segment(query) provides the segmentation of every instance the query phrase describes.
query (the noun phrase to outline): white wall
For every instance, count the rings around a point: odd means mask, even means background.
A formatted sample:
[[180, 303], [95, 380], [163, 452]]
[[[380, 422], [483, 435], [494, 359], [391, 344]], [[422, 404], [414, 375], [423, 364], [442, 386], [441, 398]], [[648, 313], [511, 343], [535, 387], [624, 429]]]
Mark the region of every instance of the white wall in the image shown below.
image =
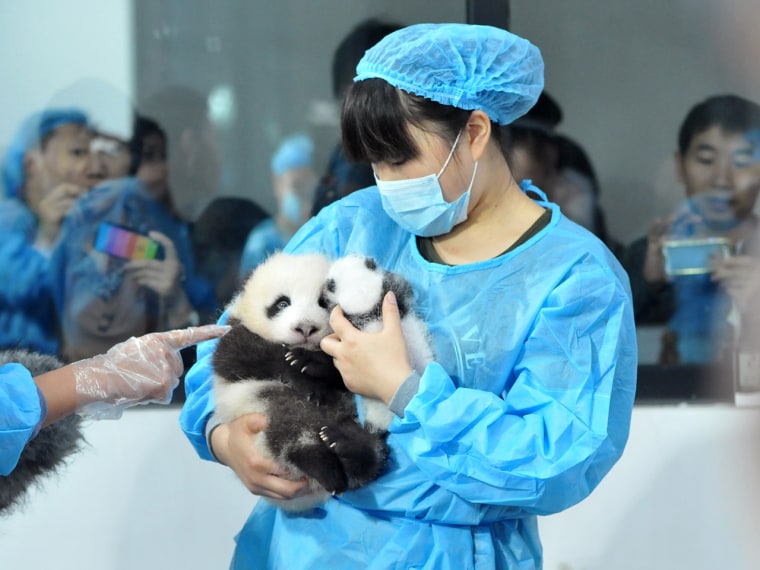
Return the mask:
[[[255, 500], [227, 468], [199, 460], [177, 425], [178, 408], [129, 409], [121, 420], [90, 423], [85, 434], [90, 444], [56, 477], [46, 480], [40, 492], [33, 492], [25, 509], [0, 520], [0, 558], [3, 570], [74, 568], [81, 570], [162, 570], [168, 568], [202, 570], [226, 568], [234, 548], [233, 540], [253, 506]], [[539, 520], [545, 551], [545, 570], [756, 570], [760, 552], [760, 409], [740, 409], [725, 405], [704, 406], [638, 406], [634, 411], [631, 437], [625, 455], [590, 498], [566, 512]]]
[[0, 75], [3, 79], [2, 108], [0, 115], [0, 149], [6, 147], [21, 120], [29, 114], [48, 106], [63, 89], [84, 78], [97, 78], [130, 98], [133, 92], [132, 17], [131, 0], [3, 0], [0, 4]]
[[88, 444], [61, 472], [47, 480], [42, 488], [33, 490], [24, 508], [8, 517], [0, 517], [0, 566], [5, 570], [76, 568], [80, 570], [153, 570], [166, 569], [205, 570], [226, 568], [234, 547], [233, 537], [239, 531], [256, 501], [229, 469], [199, 459], [179, 428], [177, 408], [128, 409], [121, 420], [88, 423], [85, 434]]

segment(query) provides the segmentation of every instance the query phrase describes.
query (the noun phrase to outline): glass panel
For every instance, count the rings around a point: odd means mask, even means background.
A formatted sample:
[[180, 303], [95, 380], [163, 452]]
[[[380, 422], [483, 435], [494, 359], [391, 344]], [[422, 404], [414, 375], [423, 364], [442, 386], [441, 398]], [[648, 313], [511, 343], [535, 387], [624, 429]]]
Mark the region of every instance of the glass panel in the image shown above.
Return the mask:
[[[596, 180], [582, 175], [589, 165], [562, 147], [543, 154], [543, 163], [553, 165], [554, 171], [539, 168], [550, 193], [568, 215], [606, 238], [630, 273], [635, 298], [641, 363], [640, 383], [657, 382], [650, 394], [669, 393], [668, 381], [686, 380], [682, 394], [732, 399], [732, 373], [738, 339], [737, 315], [741, 315], [743, 340], [758, 347], [754, 309], [743, 297], [760, 294], [756, 202], [760, 184], [760, 169], [757, 162], [759, 79], [750, 62], [756, 59], [759, 47], [751, 24], [760, 14], [754, 0], [649, 2], [565, 3], [540, 0], [511, 3], [511, 29], [539, 45], [546, 61], [546, 90], [562, 110], [551, 122], [548, 111], [543, 114], [545, 131], [579, 144], [591, 164]], [[742, 271], [722, 262], [726, 255], [742, 254]], [[687, 115], [697, 104], [718, 95], [688, 120]], [[606, 227], [599, 227], [599, 213], [590, 208], [599, 205]], [[519, 165], [515, 165], [537, 178], [530, 165]], [[685, 122], [683, 142], [678, 134]], [[647, 243], [647, 234], [658, 235]], [[722, 263], [724, 273], [714, 272]]]
[[[0, 347], [18, 346], [59, 354], [69, 361], [100, 353], [127, 337], [216, 319], [241, 282], [239, 265], [243, 247], [253, 227], [264, 227], [256, 244], [267, 254], [279, 239], [281, 244], [311, 212], [311, 201], [339, 140], [339, 93], [334, 92], [333, 57], [344, 38], [359, 24], [370, 19], [401, 25], [422, 21], [466, 21], [468, 4], [463, 0], [387, 2], [279, 0], [272, 2], [182, 0], [117, 0], [105, 3], [77, 0], [63, 4], [51, 0], [33, 3], [5, 2], [0, 7], [4, 48], [0, 61], [8, 82], [0, 125], [0, 148], [7, 159], [2, 174], [7, 198], [0, 206], [2, 232], [8, 231], [0, 261], [0, 278], [7, 293], [0, 309]], [[344, 56], [345, 80], [350, 81], [358, 57], [381, 36], [375, 30], [371, 44], [363, 36]], [[39, 286], [47, 277], [42, 268], [51, 264], [55, 300], [43, 295]], [[47, 113], [22, 126], [22, 121], [43, 109]]]

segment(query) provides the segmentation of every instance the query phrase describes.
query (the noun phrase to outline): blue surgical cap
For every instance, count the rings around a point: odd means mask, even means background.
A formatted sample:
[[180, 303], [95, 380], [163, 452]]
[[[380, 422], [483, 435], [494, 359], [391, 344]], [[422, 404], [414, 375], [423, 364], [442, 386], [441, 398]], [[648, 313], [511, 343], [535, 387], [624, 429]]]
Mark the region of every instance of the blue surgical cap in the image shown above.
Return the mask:
[[404, 91], [447, 105], [466, 110], [482, 110], [494, 121], [506, 125], [525, 114], [536, 102], [544, 86], [544, 65], [539, 49], [528, 41], [500, 28], [479, 25], [449, 24], [416, 24], [391, 33], [366, 52], [358, 64], [355, 82], [377, 77]]
[[288, 170], [300, 168], [304, 168], [312, 166], [312, 160], [314, 145], [309, 135], [298, 133], [285, 138], [276, 151], [271, 160], [271, 168], [274, 173], [279, 175]]
[[21, 125], [9, 145], [2, 163], [2, 179], [6, 196], [10, 198], [17, 197], [20, 189], [24, 182], [24, 157], [28, 151], [38, 145], [45, 136], [61, 126], [67, 124], [76, 124], [88, 126], [89, 122], [85, 113], [76, 109], [48, 109], [29, 116]]

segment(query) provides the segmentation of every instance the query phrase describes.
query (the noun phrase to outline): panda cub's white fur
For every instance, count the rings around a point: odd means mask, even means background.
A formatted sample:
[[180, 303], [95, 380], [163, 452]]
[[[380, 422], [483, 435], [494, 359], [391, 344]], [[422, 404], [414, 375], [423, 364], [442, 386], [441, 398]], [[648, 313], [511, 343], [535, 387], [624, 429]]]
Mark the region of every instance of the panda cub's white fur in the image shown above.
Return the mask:
[[[325, 287], [325, 296], [329, 310], [339, 304], [346, 318], [357, 328], [369, 333], [379, 332], [382, 328], [382, 305], [385, 294], [392, 290], [396, 297], [401, 317], [401, 324], [412, 368], [421, 375], [427, 364], [435, 360], [427, 328], [424, 322], [414, 311], [414, 296], [412, 288], [406, 279], [397, 273], [390, 272], [379, 266], [375, 260], [369, 257], [353, 254], [334, 260], [328, 271]], [[385, 403], [376, 399], [364, 397], [361, 399], [366, 424], [376, 430], [382, 431], [387, 429], [394, 416]]]
[[323, 502], [332, 494], [359, 487], [376, 478], [383, 470], [387, 456], [386, 438], [359, 424], [353, 395], [346, 388], [330, 357], [319, 349], [319, 341], [329, 333], [329, 315], [322, 291], [329, 266], [327, 258], [320, 255], [292, 255], [276, 253], [257, 268], [228, 308], [231, 330], [220, 339], [213, 357], [217, 417], [225, 423], [247, 413], [258, 412], [269, 417], [268, 428], [256, 435], [256, 444], [264, 456], [289, 469], [295, 480], [306, 476], [312, 493], [289, 501], [272, 501], [287, 510], [300, 511]]

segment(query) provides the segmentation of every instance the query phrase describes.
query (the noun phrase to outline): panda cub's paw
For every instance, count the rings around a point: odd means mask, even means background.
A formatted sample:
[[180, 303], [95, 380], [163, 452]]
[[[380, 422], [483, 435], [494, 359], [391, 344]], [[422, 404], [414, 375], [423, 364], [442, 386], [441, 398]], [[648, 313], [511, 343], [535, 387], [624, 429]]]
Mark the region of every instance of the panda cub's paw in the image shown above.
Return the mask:
[[310, 350], [300, 347], [291, 347], [287, 352], [285, 356], [286, 362], [294, 369], [298, 371], [304, 376], [325, 382], [331, 385], [339, 381], [342, 386], [342, 380], [339, 373], [335, 367], [333, 358], [320, 350]]
[[384, 437], [375, 435], [365, 430], [355, 422], [341, 422], [322, 427], [319, 433], [319, 437], [324, 444], [337, 458], [340, 463], [348, 482], [348, 489], [355, 489], [375, 479], [383, 470], [388, 452]]

